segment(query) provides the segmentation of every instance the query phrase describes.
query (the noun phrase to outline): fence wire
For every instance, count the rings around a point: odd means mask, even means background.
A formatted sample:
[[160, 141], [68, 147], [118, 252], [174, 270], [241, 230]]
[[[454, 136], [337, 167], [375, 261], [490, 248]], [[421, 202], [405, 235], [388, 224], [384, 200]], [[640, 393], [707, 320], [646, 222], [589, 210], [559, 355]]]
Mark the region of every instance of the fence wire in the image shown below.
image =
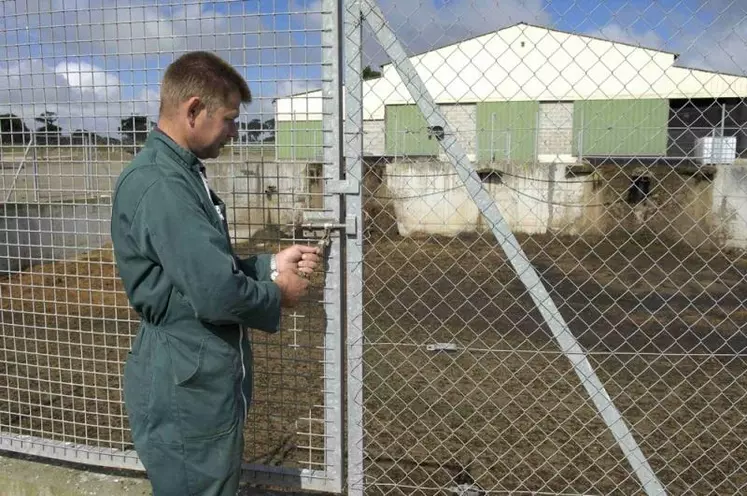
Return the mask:
[[114, 183], [157, 119], [159, 80], [169, 61], [191, 49], [214, 50], [245, 74], [255, 100], [241, 115], [241, 137], [208, 165], [210, 184], [228, 203], [232, 235], [241, 254], [276, 250], [293, 242], [316, 242], [323, 226], [335, 225], [327, 263], [305, 305], [284, 317], [281, 334], [253, 334], [256, 392], [246, 432], [245, 468], [250, 481], [356, 494], [742, 494], [747, 488], [745, 328], [747, 277], [747, 114], [746, 13], [741, 5], [727, 0], [593, 3], [584, 0], [407, 2], [387, 0], [277, 0], [253, 2], [173, 2], [151, 0], [134, 2], [0, 2], [0, 145], [3, 245], [0, 249], [0, 449], [114, 467], [139, 468], [121, 402], [121, 368], [138, 323], [121, 289], [109, 245], [110, 194]]
[[[217, 159], [206, 162], [210, 185], [227, 203], [232, 238], [240, 255], [277, 251], [293, 243], [317, 243], [320, 232], [302, 228], [305, 212], [324, 212], [334, 198], [324, 194], [324, 176], [340, 163], [323, 154], [308, 156], [301, 151], [285, 157], [284, 152], [291, 143], [295, 151], [321, 144], [322, 130], [333, 130], [339, 105], [319, 96], [300, 97], [308, 108], [319, 105], [318, 115], [326, 124], [310, 131], [291, 120], [275, 99], [341, 85], [333, 66], [340, 53], [328, 53], [341, 28], [335, 21], [336, 2], [295, 0], [263, 2], [0, 2], [0, 98], [2, 229], [0, 298], [0, 449], [113, 467], [142, 469], [132, 444], [120, 393], [123, 364], [140, 321], [124, 295], [113, 259], [109, 231], [112, 189], [119, 174], [141, 147], [158, 119], [159, 83], [168, 64], [187, 51], [209, 49], [228, 61], [247, 79], [254, 98], [239, 117], [239, 136]], [[244, 466], [250, 481], [322, 490], [338, 490], [341, 484], [342, 437], [339, 407], [342, 390], [340, 344], [340, 284], [325, 292], [329, 278], [340, 277], [339, 243], [336, 239], [324, 274], [314, 278], [307, 302], [283, 316], [282, 331], [276, 335], [254, 332], [254, 398], [245, 432]]]
[[347, 80], [348, 90], [359, 97], [364, 116], [359, 128], [364, 166], [363, 377], [360, 384], [361, 430], [349, 447], [362, 446], [363, 457], [352, 470], [351, 494], [737, 494], [745, 491], [745, 306], [744, 301], [747, 235], [745, 137], [747, 82], [744, 72], [743, 8], [727, 2], [618, 3], [614, 8], [582, 2], [419, 2], [415, 4], [360, 0], [364, 30], [362, 77]]

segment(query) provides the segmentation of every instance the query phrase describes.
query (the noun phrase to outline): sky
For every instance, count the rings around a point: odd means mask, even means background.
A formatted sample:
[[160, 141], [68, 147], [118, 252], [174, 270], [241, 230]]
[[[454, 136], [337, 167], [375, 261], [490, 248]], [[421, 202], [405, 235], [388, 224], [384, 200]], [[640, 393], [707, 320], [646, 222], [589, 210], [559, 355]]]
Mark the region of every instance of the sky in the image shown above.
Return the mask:
[[[255, 101], [244, 109], [242, 119], [272, 119], [274, 98], [321, 87], [322, 0], [239, 0], [214, 2], [138, 0], [1, 0], [0, 5], [0, 113], [14, 112], [33, 126], [33, 117], [45, 111], [56, 112], [64, 132], [80, 128], [117, 136], [118, 121], [132, 114], [145, 114], [157, 120], [159, 80], [168, 64], [185, 51], [204, 49], [214, 51], [236, 66], [248, 81]], [[522, 22], [679, 53], [677, 65], [747, 75], [747, 1], [741, 0], [603, 0], [375, 0], [406, 50], [412, 55]], [[364, 30], [364, 62], [376, 68], [389, 60], [368, 29]]]

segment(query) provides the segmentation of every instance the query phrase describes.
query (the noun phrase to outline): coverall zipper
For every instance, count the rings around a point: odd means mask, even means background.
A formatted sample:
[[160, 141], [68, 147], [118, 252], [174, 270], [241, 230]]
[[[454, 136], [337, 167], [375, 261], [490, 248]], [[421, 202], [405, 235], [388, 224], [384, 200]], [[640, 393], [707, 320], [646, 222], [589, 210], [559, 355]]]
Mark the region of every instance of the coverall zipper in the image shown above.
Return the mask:
[[[244, 362], [243, 340], [246, 332], [244, 326], [239, 326], [239, 346], [242, 374], [240, 389], [243, 405], [243, 418], [245, 418], [248, 412], [247, 398], [244, 392], [244, 383], [246, 379], [246, 370]], [[206, 176], [200, 171], [200, 176], [208, 196], [209, 201], [212, 203], [212, 197]], [[225, 219], [221, 212], [219, 205], [213, 205], [217, 213], [224, 223]], [[232, 257], [232, 265], [234, 270], [239, 270], [235, 257]]]

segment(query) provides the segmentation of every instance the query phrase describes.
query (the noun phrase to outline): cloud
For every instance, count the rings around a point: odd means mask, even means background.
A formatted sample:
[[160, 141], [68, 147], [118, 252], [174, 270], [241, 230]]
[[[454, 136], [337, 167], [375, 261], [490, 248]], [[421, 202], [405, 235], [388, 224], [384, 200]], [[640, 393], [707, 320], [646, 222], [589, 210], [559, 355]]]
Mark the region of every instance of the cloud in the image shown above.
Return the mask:
[[116, 132], [118, 121], [134, 112], [146, 112], [152, 119], [157, 117], [158, 95], [156, 89], [165, 67], [183, 52], [197, 49], [213, 51], [237, 67], [248, 78], [255, 101], [247, 108], [251, 113], [270, 114], [278, 82], [290, 78], [320, 81], [321, 45], [321, 0], [292, 0], [286, 8], [273, 0], [272, 6], [281, 12], [267, 12], [267, 1], [253, 7], [236, 3], [216, 2], [208, 4], [167, 4], [146, 0], [30, 0], [23, 2], [2, 2], [0, 6], [5, 28], [0, 35], [0, 112], [10, 108], [28, 120], [46, 110], [55, 111], [60, 115], [59, 124], [68, 131], [93, 122], [97, 132]]
[[[478, 36], [520, 22], [542, 25], [552, 25], [551, 15], [543, 9], [544, 2], [540, 0], [461, 0], [441, 0], [437, 4], [431, 1], [408, 2], [397, 0], [375, 0], [383, 15], [407, 53], [411, 55], [431, 50], [469, 38]], [[370, 29], [366, 29], [366, 35], [364, 41], [364, 65], [369, 64], [379, 66], [390, 61]]]
[[31, 129], [40, 126], [33, 121], [35, 117], [46, 111], [53, 112], [58, 116], [58, 125], [68, 132], [78, 129], [93, 130], [103, 135], [117, 135], [121, 119], [132, 114], [141, 114], [155, 118], [157, 114], [158, 96], [152, 89], [140, 88], [131, 99], [121, 98], [122, 83], [117, 76], [91, 64], [78, 61], [62, 62], [53, 67], [41, 60], [33, 59], [12, 64], [6, 67], [0, 66], [0, 108], [20, 116]]
[[658, 34], [652, 30], [645, 31], [641, 33], [637, 33], [623, 27], [619, 24], [613, 23], [585, 34], [611, 41], [630, 44], [642, 47], [667, 51], [667, 45], [665, 40]]
[[86, 62], [76, 61], [59, 62], [55, 68], [55, 73], [59, 76], [63, 78], [68, 87], [72, 99], [83, 101], [89, 100], [116, 101], [120, 99], [120, 82], [117, 76], [111, 73], [108, 73]]
[[747, 75], [747, 66], [744, 61], [747, 60], [747, 13], [743, 2], [735, 2], [731, 0], [710, 0], [706, 2], [691, 0], [685, 0], [675, 9], [665, 10], [662, 5], [653, 4], [640, 11], [632, 3], [615, 13], [614, 21], [585, 33], [614, 41], [619, 41], [680, 54], [676, 65], [708, 70], [738, 75]]

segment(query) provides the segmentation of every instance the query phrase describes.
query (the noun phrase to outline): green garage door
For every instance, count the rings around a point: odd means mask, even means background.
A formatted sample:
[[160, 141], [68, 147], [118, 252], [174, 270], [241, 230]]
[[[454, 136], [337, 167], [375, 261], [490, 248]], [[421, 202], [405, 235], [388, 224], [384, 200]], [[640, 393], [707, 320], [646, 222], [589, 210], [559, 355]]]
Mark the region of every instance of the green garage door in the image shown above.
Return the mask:
[[321, 160], [323, 151], [322, 121], [318, 120], [308, 121], [300, 121], [278, 121], [276, 124], [276, 155], [277, 159], [288, 160]]
[[477, 104], [477, 122], [478, 160], [483, 161], [501, 160], [522, 161], [533, 161], [536, 157], [536, 143], [539, 102], [535, 101], [511, 101], [509, 102], [485, 102]]
[[573, 155], [597, 156], [662, 156], [666, 154], [669, 107], [668, 100], [654, 99], [645, 99], [641, 100], [618, 100], [576, 101], [574, 105], [573, 144]]
[[430, 156], [438, 155], [440, 146], [436, 138], [429, 133], [427, 122], [419, 108], [414, 105], [387, 105], [385, 113], [386, 141], [386, 154], [391, 155], [426, 155]]

